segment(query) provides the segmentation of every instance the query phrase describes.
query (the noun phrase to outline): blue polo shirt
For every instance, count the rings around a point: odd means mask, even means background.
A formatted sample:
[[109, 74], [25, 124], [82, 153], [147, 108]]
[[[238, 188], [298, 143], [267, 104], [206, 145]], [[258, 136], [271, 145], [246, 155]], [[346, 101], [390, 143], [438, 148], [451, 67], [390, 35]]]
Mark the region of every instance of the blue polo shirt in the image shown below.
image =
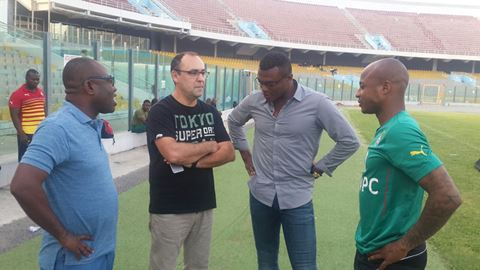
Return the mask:
[[[22, 163], [31, 165], [48, 173], [48, 177], [43, 184], [50, 206], [55, 214], [66, 229], [73, 234], [87, 234], [92, 236], [94, 240], [84, 242], [94, 249], [94, 253], [89, 257], [83, 257], [78, 261], [73, 253], [66, 251], [65, 264], [71, 265], [88, 263], [105, 254], [114, 251], [116, 238], [116, 229], [118, 214], [118, 200], [116, 188], [113, 181], [110, 169], [108, 156], [101, 142], [101, 135], [102, 121], [98, 119], [91, 119], [70, 102], [65, 102], [60, 110], [52, 114], [41, 123], [35, 134], [31, 143], [21, 161]], [[57, 240], [45, 231], [42, 243], [39, 258], [41, 269], [53, 269], [57, 253], [61, 247]]]

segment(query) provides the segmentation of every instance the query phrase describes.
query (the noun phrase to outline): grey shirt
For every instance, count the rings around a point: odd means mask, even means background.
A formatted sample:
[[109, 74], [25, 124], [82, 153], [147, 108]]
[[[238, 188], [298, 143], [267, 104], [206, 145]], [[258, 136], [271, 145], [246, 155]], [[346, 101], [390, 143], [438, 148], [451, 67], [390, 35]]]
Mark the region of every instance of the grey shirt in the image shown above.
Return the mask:
[[261, 92], [255, 92], [245, 98], [231, 113], [228, 118], [228, 125], [231, 138], [236, 149], [241, 150], [249, 150], [248, 144], [243, 126], [249, 119], [254, 119], [255, 127], [253, 151], [253, 159], [256, 175], [252, 176], [248, 184], [251, 192], [254, 197], [265, 205], [272, 206], [276, 194], [280, 209], [292, 209], [311, 201], [314, 179], [310, 172], [312, 164], [317, 153], [321, 134], [324, 129], [336, 143], [333, 149], [314, 165], [330, 176], [335, 169], [358, 149], [359, 143], [357, 136], [350, 125], [327, 96], [295, 83], [297, 87], [294, 96], [288, 100], [276, 117], [272, 116], [274, 109], [273, 104], [268, 103]]

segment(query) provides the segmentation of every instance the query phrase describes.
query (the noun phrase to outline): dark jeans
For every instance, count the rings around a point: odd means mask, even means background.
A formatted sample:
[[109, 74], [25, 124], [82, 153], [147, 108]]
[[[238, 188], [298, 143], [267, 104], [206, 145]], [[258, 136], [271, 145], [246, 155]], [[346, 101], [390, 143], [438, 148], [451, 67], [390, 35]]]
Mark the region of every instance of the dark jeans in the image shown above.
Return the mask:
[[254, 237], [257, 252], [258, 268], [261, 270], [275, 270], [279, 269], [278, 260], [280, 229], [280, 225], [282, 228], [291, 265], [293, 270], [316, 270], [316, 237], [313, 206], [311, 201], [304, 205], [293, 209], [280, 210], [276, 196], [272, 207], [263, 204], [257, 200], [250, 194], [250, 207]]
[[27, 134], [28, 140], [29, 141], [21, 141], [19, 136], [17, 135], [18, 154], [18, 161], [19, 163], [21, 159], [26, 151], [28, 146], [32, 140], [33, 134]]
[[[411, 250], [404, 259], [391, 265], [387, 267], [387, 270], [421, 270], [425, 269], [427, 262], [427, 254], [426, 245], [425, 243]], [[368, 256], [360, 253], [357, 251], [355, 256], [354, 265], [354, 270], [375, 270], [379, 267], [383, 260], [368, 261]]]

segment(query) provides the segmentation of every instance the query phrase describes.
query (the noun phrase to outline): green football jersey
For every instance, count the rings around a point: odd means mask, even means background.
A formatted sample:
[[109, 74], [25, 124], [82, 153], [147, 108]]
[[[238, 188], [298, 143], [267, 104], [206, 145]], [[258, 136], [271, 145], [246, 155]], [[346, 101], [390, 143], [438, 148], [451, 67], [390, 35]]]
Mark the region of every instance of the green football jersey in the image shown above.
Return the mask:
[[401, 111], [383, 125], [377, 129], [375, 136], [369, 146], [365, 162], [365, 170], [362, 175], [359, 196], [360, 218], [355, 237], [357, 250], [363, 254], [374, 251], [402, 237], [417, 221], [421, 213], [424, 191], [419, 184], [420, 180], [432, 171], [442, 165], [441, 161], [433, 154], [426, 138], [416, 121], [405, 111]]

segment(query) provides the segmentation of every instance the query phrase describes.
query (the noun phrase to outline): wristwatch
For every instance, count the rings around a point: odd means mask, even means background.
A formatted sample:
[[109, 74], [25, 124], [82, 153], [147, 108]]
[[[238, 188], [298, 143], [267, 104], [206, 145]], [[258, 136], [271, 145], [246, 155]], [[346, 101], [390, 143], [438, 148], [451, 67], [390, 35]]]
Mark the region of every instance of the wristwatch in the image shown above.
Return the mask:
[[322, 177], [323, 171], [317, 168], [316, 168], [314, 164], [312, 164], [310, 172], [315, 179], [319, 178], [321, 175]]

